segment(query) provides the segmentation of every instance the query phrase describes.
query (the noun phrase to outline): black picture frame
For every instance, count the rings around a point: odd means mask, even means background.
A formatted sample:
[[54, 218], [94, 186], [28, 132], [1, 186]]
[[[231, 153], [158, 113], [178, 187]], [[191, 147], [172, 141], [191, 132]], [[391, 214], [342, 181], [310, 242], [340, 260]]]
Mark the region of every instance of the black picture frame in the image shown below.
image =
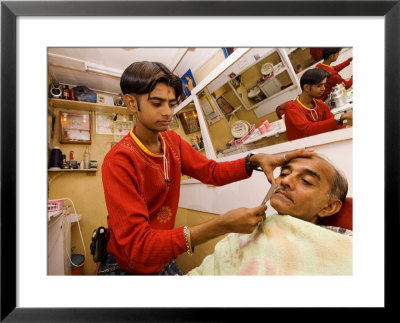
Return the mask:
[[[244, 316], [255, 318], [269, 309], [236, 308], [180, 308], [178, 303], [177, 308], [17, 308], [16, 271], [16, 193], [17, 189], [16, 174], [17, 155], [16, 150], [16, 80], [17, 32], [16, 21], [19, 16], [208, 16], [259, 16], [264, 14], [270, 16], [373, 16], [385, 18], [385, 147], [384, 157], [385, 173], [384, 183], [385, 195], [384, 199], [385, 221], [385, 313], [377, 311], [380, 319], [390, 311], [396, 311], [395, 294], [391, 293], [399, 284], [396, 262], [398, 253], [399, 219], [399, 170], [400, 140], [398, 123], [400, 119], [399, 102], [400, 94], [399, 69], [400, 7], [399, 0], [393, 1], [217, 1], [103, 1], [94, 4], [90, 1], [2, 1], [1, 7], [1, 194], [1, 322], [84, 322], [88, 321], [105, 322], [147, 321], [152, 322], [228, 321], [233, 322]], [[284, 309], [284, 318], [294, 313]], [[194, 292], [188, 285], [188, 298]], [[372, 164], [370, 177], [374, 177], [374, 168]], [[372, 318], [371, 311], [365, 311]], [[370, 202], [366, 196], [365, 203]], [[344, 318], [339, 315], [338, 319]]]

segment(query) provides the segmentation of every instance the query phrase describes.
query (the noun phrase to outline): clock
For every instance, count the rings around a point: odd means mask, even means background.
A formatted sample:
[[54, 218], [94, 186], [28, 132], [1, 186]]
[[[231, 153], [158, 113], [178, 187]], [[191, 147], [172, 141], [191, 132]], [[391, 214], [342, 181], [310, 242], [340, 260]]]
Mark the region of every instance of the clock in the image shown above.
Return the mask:
[[232, 135], [236, 138], [241, 138], [247, 135], [250, 130], [250, 124], [246, 121], [242, 120], [238, 120], [240, 121], [237, 121], [232, 125], [231, 130]]

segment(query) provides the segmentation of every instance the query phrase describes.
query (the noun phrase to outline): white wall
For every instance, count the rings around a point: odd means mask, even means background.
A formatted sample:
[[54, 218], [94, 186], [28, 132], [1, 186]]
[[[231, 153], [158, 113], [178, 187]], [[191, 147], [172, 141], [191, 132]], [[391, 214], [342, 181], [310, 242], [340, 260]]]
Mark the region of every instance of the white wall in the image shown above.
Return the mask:
[[[252, 176], [248, 179], [220, 187], [209, 186], [201, 183], [185, 184], [181, 186], [181, 191], [179, 207], [217, 214], [221, 214], [233, 209], [241, 207], [254, 207], [260, 204], [264, 197], [270, 186], [264, 174], [259, 172], [254, 171]], [[349, 189], [348, 196], [353, 196], [352, 185], [353, 181], [352, 160], [353, 143], [352, 138], [351, 128], [332, 132], [279, 145], [274, 146], [274, 151], [269, 146], [253, 152], [259, 152], [274, 153], [283, 148], [282, 153], [301, 147], [307, 147], [315, 149], [317, 153], [323, 154], [336, 166], [343, 171], [347, 178], [349, 183]], [[346, 138], [331, 143], [327, 142], [332, 136]], [[230, 158], [226, 158], [223, 160], [232, 160], [243, 157], [248, 153], [243, 154], [239, 154]], [[268, 205], [267, 214], [272, 214], [276, 212]], [[277, 168], [274, 175], [278, 175], [279, 171]]]

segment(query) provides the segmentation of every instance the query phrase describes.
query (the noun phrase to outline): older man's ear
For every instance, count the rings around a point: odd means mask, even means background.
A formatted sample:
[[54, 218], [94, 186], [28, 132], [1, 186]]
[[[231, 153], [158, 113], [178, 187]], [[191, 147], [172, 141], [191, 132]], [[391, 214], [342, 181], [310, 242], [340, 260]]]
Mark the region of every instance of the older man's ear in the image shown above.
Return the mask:
[[338, 199], [332, 199], [334, 200], [329, 200], [328, 205], [322, 209], [318, 212], [318, 216], [320, 217], [324, 217], [329, 216], [335, 214], [340, 211], [340, 210], [342, 206], [342, 202]]

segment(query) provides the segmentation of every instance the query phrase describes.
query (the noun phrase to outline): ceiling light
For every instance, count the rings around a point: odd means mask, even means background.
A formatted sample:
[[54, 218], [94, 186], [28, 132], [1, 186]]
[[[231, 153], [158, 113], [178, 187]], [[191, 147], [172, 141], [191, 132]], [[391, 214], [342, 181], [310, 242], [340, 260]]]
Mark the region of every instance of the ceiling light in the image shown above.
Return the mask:
[[124, 71], [116, 70], [118, 69], [109, 68], [104, 66], [91, 63], [86, 63], [86, 71], [105, 75], [110, 76], [116, 77], [120, 78], [123, 72]]

